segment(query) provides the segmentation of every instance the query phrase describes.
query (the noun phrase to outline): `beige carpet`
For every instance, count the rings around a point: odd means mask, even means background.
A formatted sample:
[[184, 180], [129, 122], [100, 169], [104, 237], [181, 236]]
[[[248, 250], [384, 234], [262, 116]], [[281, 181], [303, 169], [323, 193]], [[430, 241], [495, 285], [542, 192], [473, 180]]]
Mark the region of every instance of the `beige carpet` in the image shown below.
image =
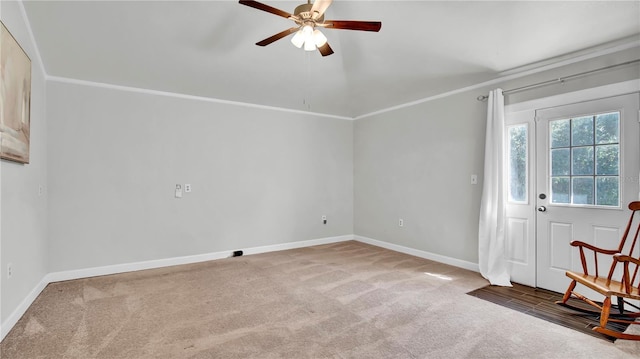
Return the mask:
[[613, 344], [465, 294], [487, 283], [476, 273], [352, 241], [329, 245], [240, 257], [182, 266], [56, 283], [48, 286], [0, 345], [1, 359], [26, 358], [387, 358], [639, 358], [640, 343], [620, 340]]

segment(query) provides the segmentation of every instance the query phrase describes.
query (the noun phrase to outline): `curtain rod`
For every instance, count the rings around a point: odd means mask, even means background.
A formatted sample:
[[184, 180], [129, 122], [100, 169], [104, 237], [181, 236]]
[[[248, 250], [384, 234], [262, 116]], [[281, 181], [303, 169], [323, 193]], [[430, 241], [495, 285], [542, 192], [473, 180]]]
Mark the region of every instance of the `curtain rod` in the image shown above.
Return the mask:
[[[503, 94], [508, 94], [523, 91], [556, 83], [563, 83], [568, 80], [587, 75], [593, 73], [606, 70], [613, 68], [640, 62], [640, 59], [639, 59], [629, 61], [600, 68], [571, 75], [541, 82], [512, 89], [507, 90], [503, 91]], [[477, 97], [477, 101], [484, 101], [488, 99], [488, 95], [482, 95]]]

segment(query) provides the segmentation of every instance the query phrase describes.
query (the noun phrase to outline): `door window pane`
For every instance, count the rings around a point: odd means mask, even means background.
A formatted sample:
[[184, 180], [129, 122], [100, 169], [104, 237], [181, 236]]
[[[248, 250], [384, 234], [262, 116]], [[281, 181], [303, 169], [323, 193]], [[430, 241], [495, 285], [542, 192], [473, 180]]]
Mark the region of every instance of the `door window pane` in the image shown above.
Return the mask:
[[600, 146], [596, 146], [596, 175], [619, 175], [619, 145], [602, 145]]
[[594, 188], [594, 181], [593, 177], [573, 177], [573, 181], [572, 196], [573, 194], [572, 203], [575, 204], [594, 204], [593, 200]]
[[597, 205], [610, 206], [619, 206], [619, 178], [616, 176], [606, 177], [596, 177], [596, 181]]
[[594, 128], [593, 116], [577, 118], [571, 120], [572, 136], [571, 142], [572, 146], [577, 146], [590, 145], [594, 143]]
[[611, 112], [567, 119], [554, 120], [549, 122], [550, 149], [549, 147], [550, 165], [551, 199], [552, 203], [558, 203], [584, 205], [614, 206], [619, 207], [620, 185], [620, 112]]
[[571, 203], [570, 177], [553, 177], [552, 180], [552, 197], [551, 199], [552, 203], [567, 203], [565, 204]]
[[619, 143], [619, 113], [609, 113], [596, 116], [596, 144], [600, 144]]
[[527, 202], [528, 194], [528, 165], [527, 167], [528, 159], [528, 128], [526, 124], [509, 127], [508, 132], [509, 158], [509, 167], [508, 171], [509, 181], [509, 201], [523, 203]]
[[551, 170], [552, 176], [566, 176], [570, 175], [570, 149], [552, 149], [551, 152]]
[[594, 172], [594, 168], [593, 147], [582, 147], [572, 148], [573, 153], [572, 156], [572, 164], [573, 166], [572, 171], [572, 175], [592, 175]]
[[558, 120], [550, 122], [550, 126], [551, 148], [566, 147], [570, 146], [570, 120]]

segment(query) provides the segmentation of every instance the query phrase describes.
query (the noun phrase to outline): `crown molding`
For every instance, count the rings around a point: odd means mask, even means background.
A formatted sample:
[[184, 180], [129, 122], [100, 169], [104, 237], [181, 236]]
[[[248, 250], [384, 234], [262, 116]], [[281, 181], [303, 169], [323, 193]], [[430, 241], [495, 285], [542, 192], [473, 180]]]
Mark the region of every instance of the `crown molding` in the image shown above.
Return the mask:
[[640, 40], [635, 40], [607, 47], [600, 48], [596, 50], [585, 50], [584, 52], [574, 53], [575, 56], [568, 58], [565, 56], [526, 66], [501, 72], [501, 76], [495, 79], [468, 86], [429, 97], [380, 110], [362, 115], [356, 116], [355, 120], [364, 119], [388, 112], [414, 106], [423, 103], [458, 94], [479, 89], [498, 84], [508, 81], [543, 72], [584, 61], [626, 50], [640, 47]]

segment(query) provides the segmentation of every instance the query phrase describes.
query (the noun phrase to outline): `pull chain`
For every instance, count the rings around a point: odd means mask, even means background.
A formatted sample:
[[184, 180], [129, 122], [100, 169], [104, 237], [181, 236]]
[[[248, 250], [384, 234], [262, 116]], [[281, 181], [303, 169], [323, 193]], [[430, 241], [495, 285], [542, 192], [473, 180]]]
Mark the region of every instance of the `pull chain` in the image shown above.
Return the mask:
[[304, 51], [305, 60], [306, 66], [306, 72], [305, 76], [307, 81], [303, 81], [303, 105], [304, 109], [310, 111], [311, 109], [311, 105], [308, 98], [309, 96], [309, 89], [311, 82], [311, 71], [310, 58], [311, 52], [307, 51]]

